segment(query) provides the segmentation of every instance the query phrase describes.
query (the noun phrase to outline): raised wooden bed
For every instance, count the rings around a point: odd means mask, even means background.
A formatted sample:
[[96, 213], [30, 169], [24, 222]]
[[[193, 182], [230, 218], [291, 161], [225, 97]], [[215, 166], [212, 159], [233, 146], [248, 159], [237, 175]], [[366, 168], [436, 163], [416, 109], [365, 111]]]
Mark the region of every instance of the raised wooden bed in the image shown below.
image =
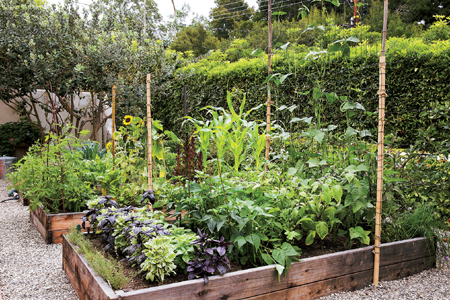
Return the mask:
[[[63, 267], [68, 278], [80, 299], [131, 299], [135, 300], [148, 299], [156, 300], [183, 299], [271, 299], [313, 299], [341, 291], [357, 290], [372, 284], [373, 268], [373, 247], [368, 247], [309, 258], [292, 264], [287, 277], [282, 276], [280, 282], [274, 265], [261, 267], [229, 273], [222, 276], [211, 276], [208, 284], [204, 284], [203, 279], [199, 279], [128, 292], [115, 291], [87, 265], [86, 260], [76, 252], [73, 245], [63, 236]], [[380, 280], [394, 280], [414, 274], [435, 265], [435, 258], [431, 255], [424, 238], [418, 238], [385, 244], [381, 245]]]
[[23, 195], [19, 190], [19, 199], [22, 205], [25, 206], [29, 206], [30, 202], [28, 198], [27, 197], [23, 197]]
[[[78, 213], [70, 213], [50, 214], [45, 211], [42, 207], [38, 207], [38, 208], [34, 210], [30, 210], [30, 219], [44, 239], [48, 244], [54, 243], [55, 244], [62, 243], [62, 235], [68, 232], [70, 228], [74, 226], [81, 225], [82, 221], [81, 219], [85, 214], [84, 212]], [[88, 222], [86, 226], [90, 226]]]

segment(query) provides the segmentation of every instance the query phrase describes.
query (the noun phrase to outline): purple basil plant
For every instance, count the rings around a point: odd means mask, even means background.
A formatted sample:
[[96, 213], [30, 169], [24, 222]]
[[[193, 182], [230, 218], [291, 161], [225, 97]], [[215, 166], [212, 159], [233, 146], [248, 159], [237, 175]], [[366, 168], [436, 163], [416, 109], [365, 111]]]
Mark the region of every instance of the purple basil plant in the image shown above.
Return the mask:
[[198, 239], [190, 243], [194, 245], [194, 250], [196, 257], [193, 261], [189, 262], [187, 270], [189, 273], [188, 278], [189, 280], [193, 279], [197, 276], [203, 276], [205, 284], [209, 282], [208, 275], [213, 274], [217, 270], [220, 274], [224, 274], [230, 266], [230, 262], [226, 255], [226, 247], [234, 243], [229, 242], [225, 242], [225, 238], [223, 236], [218, 240], [210, 238], [207, 233], [203, 234], [198, 228], [199, 239]]

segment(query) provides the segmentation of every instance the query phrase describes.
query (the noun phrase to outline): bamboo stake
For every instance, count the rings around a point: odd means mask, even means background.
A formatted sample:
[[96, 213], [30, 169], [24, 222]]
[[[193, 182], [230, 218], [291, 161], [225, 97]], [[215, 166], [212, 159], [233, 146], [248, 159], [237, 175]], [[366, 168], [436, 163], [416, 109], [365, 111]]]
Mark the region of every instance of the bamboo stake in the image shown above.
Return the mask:
[[[271, 109], [270, 86], [270, 81], [267, 84], [267, 110], [266, 133], [266, 138], [265, 161], [266, 159], [265, 166], [265, 172], [268, 168], [268, 164], [270, 145], [270, 138], [269, 131], [270, 133], [271, 115]], [[272, 52], [271, 54], [272, 46], [272, 27], [271, 18], [272, 12], [271, 7], [272, 1], [268, 0], [268, 74], [270, 77], [271, 71], [271, 60]]]
[[[148, 142], [148, 190], [152, 192], [152, 130], [151, 109], [151, 91], [150, 93], [151, 75], [147, 73], [147, 120]], [[152, 205], [150, 202], [149, 207], [152, 212], [153, 210]]]
[[117, 86], [113, 85], [112, 92], [112, 150], [113, 160], [113, 164], [114, 166], [115, 152], [115, 140], [114, 136], [115, 130], [115, 101], [116, 91], [116, 87]]
[[380, 255], [381, 233], [381, 214], [382, 208], [383, 186], [384, 151], [384, 134], [385, 112], [385, 101], [387, 96], [385, 88], [386, 57], [385, 56], [385, 47], [387, 28], [388, 4], [388, 0], [384, 0], [384, 7], [383, 31], [382, 42], [382, 48], [379, 66], [379, 108], [378, 141], [377, 173], [377, 191], [376, 214], [375, 232], [374, 261], [373, 284], [377, 287], [379, 280]]

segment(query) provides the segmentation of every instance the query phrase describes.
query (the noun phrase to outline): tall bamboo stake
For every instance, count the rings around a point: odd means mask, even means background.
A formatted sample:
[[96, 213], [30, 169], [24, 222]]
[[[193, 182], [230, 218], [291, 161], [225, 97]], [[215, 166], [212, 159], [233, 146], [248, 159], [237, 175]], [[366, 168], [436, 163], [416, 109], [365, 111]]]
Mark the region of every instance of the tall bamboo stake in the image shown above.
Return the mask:
[[379, 107], [378, 140], [377, 172], [377, 191], [376, 214], [375, 232], [374, 259], [374, 263], [373, 284], [377, 287], [379, 280], [380, 253], [381, 233], [381, 214], [382, 208], [383, 186], [384, 151], [384, 134], [385, 112], [385, 101], [387, 96], [385, 88], [385, 75], [386, 65], [385, 48], [387, 28], [388, 4], [388, 0], [384, 0], [384, 15], [383, 24], [382, 47], [379, 66]]
[[116, 86], [114, 85], [113, 84], [112, 93], [112, 150], [113, 160], [113, 164], [114, 166], [115, 152], [115, 140], [114, 136], [115, 130], [115, 99], [116, 93], [115, 95], [116, 90]]
[[[266, 133], [266, 138], [265, 161], [266, 159], [265, 166], [265, 172], [268, 168], [268, 164], [270, 145], [270, 138], [269, 131], [270, 133], [271, 115], [271, 109], [270, 86], [270, 81], [267, 84], [267, 110]], [[272, 25], [271, 20], [272, 12], [271, 7], [272, 1], [268, 0], [268, 74], [270, 77], [271, 71], [271, 60], [272, 52], [271, 54], [272, 46]]]
[[[151, 110], [151, 91], [150, 93], [151, 75], [147, 73], [147, 120], [148, 142], [148, 190], [152, 191], [152, 129]], [[153, 205], [149, 204], [149, 208], [153, 211], [152, 206]]]

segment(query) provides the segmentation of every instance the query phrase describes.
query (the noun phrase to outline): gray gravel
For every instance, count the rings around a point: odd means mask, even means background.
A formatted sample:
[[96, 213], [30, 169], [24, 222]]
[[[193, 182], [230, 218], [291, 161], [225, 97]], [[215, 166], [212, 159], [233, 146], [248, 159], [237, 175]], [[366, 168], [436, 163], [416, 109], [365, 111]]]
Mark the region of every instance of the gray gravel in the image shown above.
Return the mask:
[[322, 300], [347, 300], [360, 299], [375, 300], [379, 299], [400, 300], [422, 299], [439, 300], [450, 299], [450, 269], [432, 269], [421, 272], [421, 273], [395, 281], [381, 282], [378, 287], [370, 286], [364, 289], [351, 292], [338, 293], [325, 297], [319, 298]]
[[[29, 214], [27, 207], [23, 207], [18, 200], [9, 201], [0, 204], [0, 288], [4, 300], [13, 299], [78, 299], [73, 289], [62, 268], [62, 244], [54, 245], [45, 244], [43, 239], [34, 226], [29, 220]], [[0, 179], [0, 200], [7, 199], [7, 183]]]

